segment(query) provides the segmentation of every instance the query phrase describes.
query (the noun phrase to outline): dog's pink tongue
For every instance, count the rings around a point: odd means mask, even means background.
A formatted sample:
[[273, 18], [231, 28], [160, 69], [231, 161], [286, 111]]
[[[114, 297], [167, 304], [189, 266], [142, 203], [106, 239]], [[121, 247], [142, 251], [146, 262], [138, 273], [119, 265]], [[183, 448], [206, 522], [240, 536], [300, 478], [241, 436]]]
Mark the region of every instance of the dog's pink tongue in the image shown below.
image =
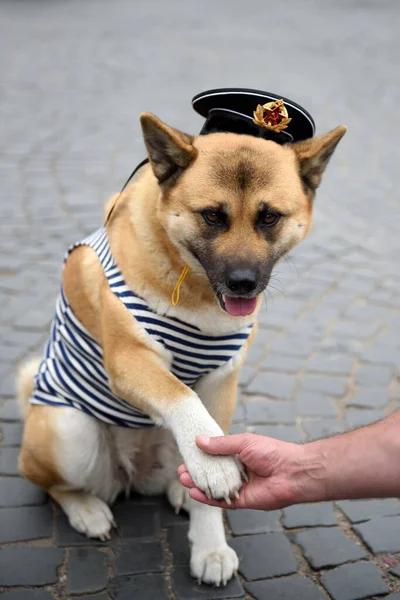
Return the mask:
[[253, 313], [256, 307], [257, 302], [257, 298], [249, 298], [233, 297], [225, 296], [225, 307], [228, 313], [234, 316], [244, 316], [249, 315]]

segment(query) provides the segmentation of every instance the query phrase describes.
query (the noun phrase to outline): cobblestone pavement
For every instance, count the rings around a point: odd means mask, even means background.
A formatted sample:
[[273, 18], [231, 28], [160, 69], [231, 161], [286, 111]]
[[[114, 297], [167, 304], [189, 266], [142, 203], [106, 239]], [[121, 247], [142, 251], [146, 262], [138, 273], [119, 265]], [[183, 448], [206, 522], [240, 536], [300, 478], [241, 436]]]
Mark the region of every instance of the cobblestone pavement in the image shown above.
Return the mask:
[[398, 262], [399, 252], [400, 202], [394, 188], [398, 173], [399, 87], [396, 72], [400, 50], [398, 27], [400, 9], [397, 0], [291, 0], [250, 4], [240, 0], [100, 1], [0, 1], [1, 126], [0, 157], [1, 190], [0, 217], [0, 433], [0, 593], [5, 600], [93, 599], [138, 600], [151, 598], [185, 600], [226, 598], [354, 600], [379, 597], [400, 599], [400, 504], [396, 499], [330, 503], [292, 507], [280, 512], [235, 512], [226, 517], [230, 541], [241, 557], [240, 576], [225, 588], [198, 587], [188, 576], [187, 519], [175, 516], [163, 500], [135, 498], [116, 507], [119, 532], [106, 544], [91, 542], [75, 533], [41, 491], [18, 477], [16, 464], [21, 431], [14, 400], [14, 368], [22, 358], [41, 347], [52, 315], [65, 247], [100, 225], [104, 199], [119, 187], [143, 154], [137, 114], [148, 109], [175, 126], [196, 133], [202, 124], [189, 105], [193, 94], [208, 88], [240, 85], [268, 89], [293, 97], [312, 111], [320, 133], [344, 122], [350, 129], [333, 159], [315, 205], [315, 229], [311, 236], [277, 270], [274, 289], [261, 318], [261, 329], [241, 376], [241, 393], [233, 431], [249, 430], [298, 443], [377, 420], [399, 407], [400, 322]]

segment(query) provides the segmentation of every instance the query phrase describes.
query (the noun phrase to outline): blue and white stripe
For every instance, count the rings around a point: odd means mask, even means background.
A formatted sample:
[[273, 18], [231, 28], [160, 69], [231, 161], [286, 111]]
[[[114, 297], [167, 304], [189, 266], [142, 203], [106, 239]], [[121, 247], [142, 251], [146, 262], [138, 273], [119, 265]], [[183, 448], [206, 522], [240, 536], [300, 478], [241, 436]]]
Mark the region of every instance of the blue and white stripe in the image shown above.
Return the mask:
[[[71, 406], [107, 423], [129, 427], [142, 427], [155, 426], [150, 417], [112, 393], [104, 366], [102, 349], [75, 316], [61, 288], [51, 329], [51, 333], [45, 349], [45, 354], [35, 380], [35, 388], [30, 400], [33, 404], [48, 404], [58, 406]], [[172, 353], [171, 372], [190, 388], [201, 377], [226, 363], [241, 349], [251, 332], [251, 325], [231, 335], [219, 336], [204, 335], [199, 328], [183, 322], [176, 318], [158, 314], [151, 310], [145, 300], [134, 294], [127, 286], [112, 256], [105, 228], [101, 228], [83, 241], [71, 247], [69, 252], [77, 246], [88, 245], [95, 251], [102, 265], [111, 290], [149, 334]]]

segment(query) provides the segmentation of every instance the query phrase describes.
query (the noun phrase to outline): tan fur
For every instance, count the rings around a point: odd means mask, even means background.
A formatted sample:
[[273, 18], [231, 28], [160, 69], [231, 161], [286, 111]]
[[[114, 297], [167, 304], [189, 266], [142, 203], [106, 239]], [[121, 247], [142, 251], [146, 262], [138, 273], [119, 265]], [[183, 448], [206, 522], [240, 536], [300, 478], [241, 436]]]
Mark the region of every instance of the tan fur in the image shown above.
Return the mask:
[[34, 386], [34, 377], [38, 370], [41, 360], [37, 357], [33, 357], [22, 364], [18, 370], [17, 381], [17, 398], [21, 415], [25, 421], [30, 409], [29, 399], [32, 393]]

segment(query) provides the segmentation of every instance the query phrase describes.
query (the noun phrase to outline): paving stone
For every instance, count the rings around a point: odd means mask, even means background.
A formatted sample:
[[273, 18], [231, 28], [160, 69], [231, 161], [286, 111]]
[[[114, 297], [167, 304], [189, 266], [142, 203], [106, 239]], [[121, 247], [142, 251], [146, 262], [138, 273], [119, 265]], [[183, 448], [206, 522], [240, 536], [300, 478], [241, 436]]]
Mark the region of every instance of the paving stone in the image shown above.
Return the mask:
[[400, 566], [393, 568], [389, 570], [390, 573], [395, 576], [399, 578], [400, 578]]
[[379, 409], [383, 409], [390, 401], [389, 393], [387, 387], [360, 387], [354, 397], [346, 401], [346, 406], [362, 408]]
[[109, 586], [113, 600], [149, 600], [149, 598], [156, 600], [168, 600], [169, 598], [166, 584], [163, 575], [155, 574], [144, 574], [140, 575], [119, 577], [113, 580]]
[[396, 499], [372, 499], [370, 500], [351, 500], [337, 501], [336, 503], [352, 523], [356, 523], [369, 520], [372, 518], [400, 515], [400, 502]]
[[400, 528], [400, 516], [376, 518], [353, 527], [356, 533], [362, 538], [364, 542], [374, 554], [382, 552], [400, 552], [400, 538], [399, 534]]
[[47, 538], [52, 536], [52, 515], [49, 506], [38, 506], [14, 508], [0, 508], [0, 543], [23, 541], [39, 538]]
[[68, 594], [81, 594], [85, 592], [94, 592], [99, 591], [105, 588], [107, 584], [107, 570], [108, 558], [106, 554], [96, 549], [88, 548], [71, 548], [69, 554], [67, 573], [67, 590]]
[[256, 375], [256, 371], [251, 367], [249, 365], [245, 364], [241, 369], [239, 375], [239, 381], [238, 379], [239, 386], [244, 387], [248, 385], [255, 376]]
[[302, 390], [319, 393], [331, 396], [338, 397], [345, 395], [347, 388], [347, 382], [345, 378], [341, 377], [329, 377], [321, 375], [314, 375], [308, 374], [303, 377], [302, 384]]
[[387, 593], [389, 590], [375, 565], [372, 563], [363, 561], [341, 566], [322, 574], [321, 579], [322, 584], [334, 600], [359, 600]]
[[113, 510], [116, 524], [117, 522], [119, 534], [122, 539], [133, 538], [149, 538], [158, 536], [160, 528], [160, 509], [157, 504], [153, 504], [137, 506], [132, 507], [128, 502], [123, 504], [116, 505]]
[[230, 545], [236, 550], [239, 558], [239, 572], [248, 580], [270, 578], [293, 573], [297, 571], [297, 560], [295, 555], [292, 550], [289, 540], [281, 533], [267, 533], [248, 536], [243, 536], [235, 538], [230, 541]]
[[230, 434], [236, 434], [243, 433], [247, 431], [247, 427], [245, 423], [234, 423], [231, 427], [229, 431]]
[[266, 355], [267, 352], [264, 343], [256, 343], [251, 346], [249, 351], [246, 357], [246, 361], [245, 362], [247, 366], [250, 365], [255, 366], [261, 362]]
[[344, 432], [345, 430], [344, 424], [340, 421], [332, 419], [321, 419], [317, 420], [305, 420], [302, 422], [302, 426], [305, 431], [307, 436], [309, 440], [313, 440], [322, 438], [330, 436], [339, 433]]
[[381, 411], [376, 410], [358, 409], [346, 409], [345, 417], [350, 427], [353, 428], [360, 427], [371, 424], [384, 418], [385, 414]]
[[265, 373], [259, 373], [246, 388], [246, 391], [250, 394], [259, 394], [274, 398], [289, 399], [293, 394], [295, 383], [295, 376], [287, 374]]
[[380, 365], [369, 365], [367, 366], [361, 366], [357, 372], [355, 377], [356, 383], [366, 386], [373, 386], [386, 385], [390, 382], [394, 375], [394, 372], [392, 367]]
[[138, 574], [143, 573], [155, 573], [164, 571], [165, 567], [165, 561], [163, 549], [160, 541], [145, 542], [141, 540], [129, 542], [119, 546], [115, 550], [115, 573], [117, 576]]
[[325, 600], [325, 597], [313, 582], [309, 579], [297, 577], [284, 577], [272, 580], [256, 581], [245, 584], [245, 589], [257, 600], [264, 600], [268, 599], [273, 600]]
[[400, 600], [400, 593], [394, 593], [387, 596], [385, 596], [385, 600]]
[[337, 323], [333, 329], [332, 334], [334, 337], [338, 337], [353, 338], [364, 340], [368, 339], [374, 336], [379, 330], [379, 325], [375, 322], [361, 322], [357, 320], [345, 320], [343, 319]]
[[283, 525], [287, 528], [309, 527], [320, 526], [326, 526], [337, 525], [337, 520], [333, 512], [333, 502], [326, 502], [324, 503], [313, 503], [309, 504], [295, 505], [288, 507], [283, 510]]
[[305, 361], [304, 357], [294, 356], [285, 356], [273, 353], [270, 353], [263, 361], [261, 367], [265, 371], [272, 371], [279, 372], [292, 373], [297, 374], [303, 367]]
[[53, 315], [47, 310], [43, 310], [37, 309], [30, 310], [23, 315], [19, 317], [15, 320], [14, 325], [16, 329], [31, 331], [34, 330], [42, 331], [48, 328], [51, 322]]
[[173, 527], [168, 530], [167, 539], [169, 546], [173, 556], [173, 561], [175, 565], [188, 565], [190, 562], [190, 550], [188, 536], [188, 526], [180, 526], [178, 527]]
[[[48, 592], [44, 590], [38, 589], [30, 589], [26, 590], [18, 589], [16, 590], [11, 590], [3, 592], [1, 596], [2, 600], [54, 600], [54, 596], [53, 596]], [[92, 600], [96, 600], [98, 599], [92, 597]], [[104, 600], [109, 600], [108, 598], [104, 597]], [[84, 598], [79, 600], [85, 600]], [[99, 598], [99, 600], [103, 600]]]
[[58, 581], [57, 568], [63, 563], [63, 551], [57, 548], [31, 547], [18, 546], [14, 547], [10, 547], [4, 546], [0, 552], [0, 586], [8, 587], [13, 586], [35, 586], [50, 585]]
[[353, 356], [344, 356], [341, 354], [330, 354], [321, 352], [308, 361], [307, 366], [307, 371], [327, 374], [344, 375], [348, 375], [351, 373], [353, 362]]
[[16, 447], [0, 447], [0, 475], [19, 475], [18, 466], [18, 459], [20, 451], [20, 448]]
[[36, 505], [44, 504], [47, 498], [46, 493], [42, 489], [26, 480], [19, 477], [0, 477], [0, 507], [4, 507]]
[[101, 594], [97, 594], [88, 596], [83, 596], [79, 595], [77, 598], [77, 600], [110, 600], [110, 596], [108, 594], [104, 593], [99, 593]]
[[[5, 421], [20, 421], [21, 418], [18, 410], [18, 406], [16, 401], [13, 399], [11, 400], [6, 400], [4, 404], [0, 410], [0, 420]], [[15, 390], [13, 388], [12, 393], [15, 393]]]
[[174, 567], [172, 573], [172, 588], [178, 600], [210, 600], [244, 598], [244, 591], [237, 576], [231, 579], [226, 586], [219, 587], [211, 586], [205, 584], [199, 585], [193, 577], [191, 577], [188, 567]]
[[318, 569], [331, 566], [334, 566], [366, 557], [367, 553], [359, 546], [347, 537], [345, 533], [337, 527], [316, 528], [293, 534], [292, 540], [302, 548], [307, 559], [314, 569]]
[[393, 365], [397, 362], [399, 354], [399, 350], [394, 347], [389, 345], [385, 345], [384, 343], [377, 341], [375, 344], [367, 348], [361, 353], [360, 358], [362, 362], [372, 363], [385, 365]]
[[273, 400], [268, 400], [262, 397], [251, 398], [247, 400], [246, 407], [247, 423], [252, 424], [256, 423], [287, 424], [292, 424], [295, 422], [294, 407], [293, 403], [289, 401]]
[[335, 418], [337, 415], [337, 411], [333, 401], [323, 397], [321, 394], [315, 394], [307, 391], [303, 391], [296, 397], [295, 406], [296, 415], [303, 417], [320, 417]]
[[293, 425], [260, 425], [253, 428], [254, 429], [254, 433], [274, 438], [282, 441], [296, 443], [302, 443], [302, 438], [301, 434], [297, 428]]
[[263, 511], [242, 509], [238, 511], [228, 511], [227, 516], [229, 524], [234, 535], [237, 536], [248, 534], [282, 531], [282, 527], [279, 521], [281, 515], [281, 511]]
[[245, 403], [246, 398], [242, 397], [238, 403], [236, 405], [232, 420], [233, 423], [240, 422], [244, 422], [246, 418]]
[[169, 503], [166, 498], [162, 498], [162, 501], [160, 505], [161, 515], [161, 527], [168, 527], [182, 524], [186, 525], [188, 524], [189, 516], [184, 510], [181, 510], [179, 514], [176, 514], [175, 511]]
[[67, 518], [60, 508], [57, 508], [57, 513], [55, 521], [55, 527], [56, 545], [61, 547], [84, 546], [109, 546], [115, 543], [115, 531], [112, 530], [111, 535], [111, 539], [104, 542], [96, 538], [89, 538], [85, 535], [80, 533], [72, 527]]
[[0, 443], [3, 447], [8, 446], [20, 446], [22, 437], [22, 423], [0, 423]]

